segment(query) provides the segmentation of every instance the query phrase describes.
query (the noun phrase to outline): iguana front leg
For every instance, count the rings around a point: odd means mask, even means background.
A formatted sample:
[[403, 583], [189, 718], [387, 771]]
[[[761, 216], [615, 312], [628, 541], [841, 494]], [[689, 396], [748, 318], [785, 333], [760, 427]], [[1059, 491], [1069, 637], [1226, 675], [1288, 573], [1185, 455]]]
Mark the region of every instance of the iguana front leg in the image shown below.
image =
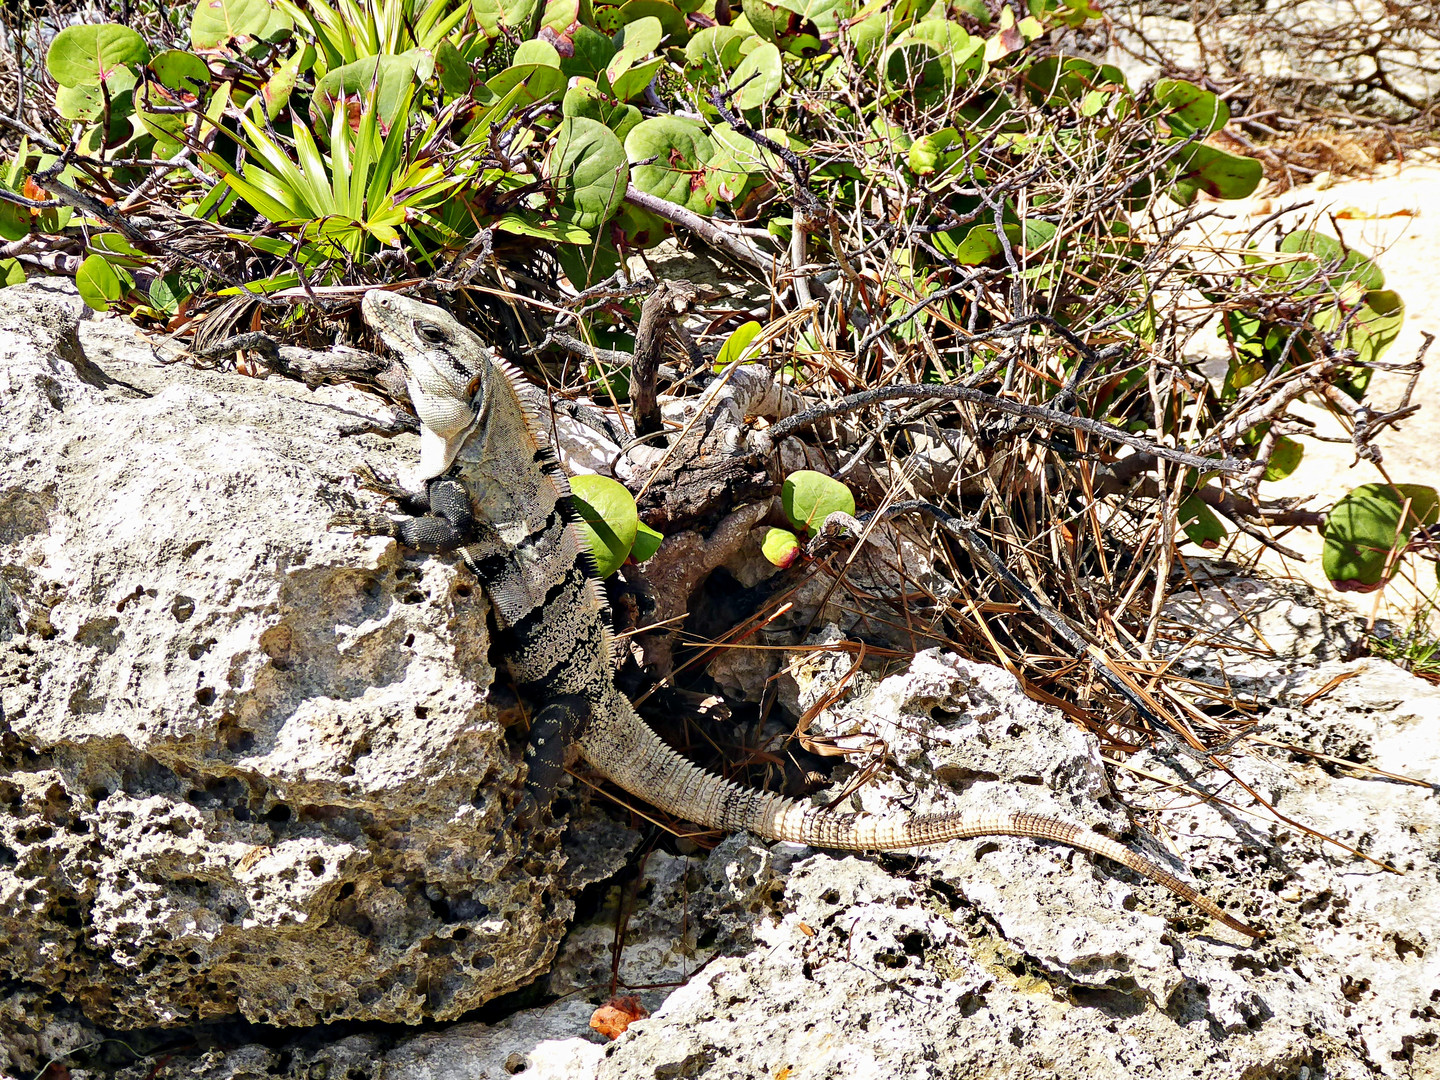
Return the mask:
[[476, 539], [477, 528], [469, 497], [463, 485], [457, 480], [442, 477], [429, 481], [423, 493], [413, 493], [367, 469], [358, 470], [366, 487], [396, 499], [407, 513], [399, 519], [383, 513], [362, 511], [342, 512], [331, 517], [330, 528], [345, 528], [363, 535], [378, 535], [392, 537], [407, 546], [428, 553], [446, 553], [473, 543]]

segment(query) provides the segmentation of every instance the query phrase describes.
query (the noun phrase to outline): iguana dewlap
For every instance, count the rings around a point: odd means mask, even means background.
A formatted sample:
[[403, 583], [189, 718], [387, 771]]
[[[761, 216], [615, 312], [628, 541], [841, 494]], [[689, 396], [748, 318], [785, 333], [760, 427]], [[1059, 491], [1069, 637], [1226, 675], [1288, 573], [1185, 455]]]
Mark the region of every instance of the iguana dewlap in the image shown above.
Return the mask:
[[1233, 929], [1258, 938], [1264, 933], [1227, 914], [1182, 879], [1117, 842], [1071, 822], [1028, 812], [966, 812], [907, 816], [842, 813], [736, 785], [695, 766], [667, 746], [643, 721], [614, 683], [608, 604], [576, 527], [570, 487], [539, 422], [542, 393], [445, 311], [386, 291], [371, 290], [362, 300], [363, 315], [405, 365], [409, 393], [423, 426], [420, 478], [427, 485], [423, 495], [383, 488], [421, 515], [397, 520], [383, 514], [346, 514], [336, 521], [362, 532], [394, 537], [410, 547], [435, 552], [458, 549], [491, 598], [509, 671], [523, 692], [546, 704], [532, 723], [527, 796], [545, 803], [562, 775], [564, 745], [572, 739], [591, 768], [626, 791], [677, 817], [712, 827], [825, 848], [856, 850], [906, 849], [961, 838], [1002, 835], [1052, 840], [1111, 859], [1170, 889]]

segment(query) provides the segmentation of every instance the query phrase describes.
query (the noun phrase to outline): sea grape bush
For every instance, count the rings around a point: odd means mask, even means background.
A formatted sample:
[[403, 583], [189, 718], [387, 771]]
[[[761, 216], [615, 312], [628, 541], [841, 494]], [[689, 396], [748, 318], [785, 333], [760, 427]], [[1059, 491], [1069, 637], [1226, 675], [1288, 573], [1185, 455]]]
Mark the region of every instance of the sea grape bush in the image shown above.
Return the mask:
[[[1097, 12], [1084, 0], [629, 0], [335, 0], [204, 0], [127, 26], [69, 25], [50, 40], [31, 84], [51, 123], [16, 140], [0, 174], [0, 238], [65, 253], [84, 300], [174, 330], [215, 299], [247, 292], [286, 301], [277, 325], [301, 323], [335, 289], [425, 278], [453, 282], [496, 253], [545, 251], [575, 290], [610, 279], [628, 257], [710, 221], [803, 303], [822, 289], [824, 317], [794, 332], [787, 375], [804, 381], [808, 354], [853, 349], [858, 379], [878, 373], [881, 333], [922, 355], [917, 380], [938, 383], [985, 371], [995, 354], [968, 341], [1022, 303], [1048, 317], [1033, 333], [1103, 324], [1105, 339], [1153, 350], [1161, 332], [1146, 238], [1158, 202], [1183, 207], [1249, 195], [1262, 180], [1261, 164], [1215, 144], [1231, 113], [1222, 97], [1178, 78], [1134, 89], [1118, 69], [1065, 51]], [[1231, 432], [1224, 419], [1305, 363], [1331, 364], [1334, 385], [1361, 402], [1372, 364], [1396, 336], [1404, 307], [1371, 260], [1305, 229], [1250, 257], [1230, 282], [1188, 278], [1216, 306], [1232, 360], [1221, 390], [1199, 406], [1192, 429], [1217, 452], [1250, 454], [1265, 481], [1287, 476], [1304, 453], [1296, 433], [1262, 420]], [[1427, 487], [1389, 501], [1359, 493], [1328, 521], [1326, 571], [1344, 587], [1376, 588], [1432, 523], [1435, 492]], [[1085, 379], [1077, 409], [1165, 440], [1188, 422], [1181, 388], [1160, 418], [1144, 397], [1145, 366], [1067, 346], [1035, 385], [1054, 395], [1072, 374]], [[1186, 536], [1209, 547], [1225, 542], [1227, 505], [1207, 494], [1208, 476], [1189, 469], [1177, 505]], [[750, 321], [731, 334], [716, 367], [744, 356], [761, 328]], [[630, 507], [609, 561], [654, 541], [629, 537]], [[885, 245], [878, 271], [854, 266], [855, 236], [861, 253]], [[13, 258], [0, 262], [7, 283], [22, 279], [25, 269]], [[620, 397], [625, 373], [604, 378]], [[808, 282], [806, 265], [829, 265]]]

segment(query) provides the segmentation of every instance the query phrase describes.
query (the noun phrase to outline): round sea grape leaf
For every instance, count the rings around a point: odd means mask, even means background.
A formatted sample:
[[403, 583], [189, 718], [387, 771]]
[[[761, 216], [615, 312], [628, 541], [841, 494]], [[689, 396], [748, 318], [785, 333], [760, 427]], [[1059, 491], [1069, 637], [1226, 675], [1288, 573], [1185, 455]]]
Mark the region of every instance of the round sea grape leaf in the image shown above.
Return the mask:
[[539, 102], [561, 92], [567, 81], [563, 73], [558, 67], [544, 64], [511, 65], [488, 79], [484, 85], [497, 98], [502, 98], [518, 85], [524, 84], [517, 104], [524, 105]]
[[625, 138], [625, 149], [632, 166], [631, 172], [632, 182], [641, 190], [700, 214], [708, 215], [714, 211], [714, 197], [707, 188], [705, 170], [715, 155], [715, 146], [697, 122], [673, 115], [661, 115], [644, 120], [633, 128]]
[[935, 89], [951, 85], [961, 76], [979, 72], [984, 64], [985, 39], [969, 35], [962, 27], [947, 20], [930, 19], [916, 24], [897, 37], [885, 54], [883, 66], [887, 83], [894, 89], [913, 88], [917, 90]]
[[98, 118], [103, 109], [103, 99], [99, 86], [58, 86], [55, 93], [55, 104], [57, 113], [63, 118], [73, 120], [92, 121]]
[[624, 23], [621, 7], [617, 5], [598, 5], [593, 8], [594, 25], [598, 31], [612, 33], [619, 30]]
[[657, 57], [640, 64], [624, 72], [613, 84], [612, 89], [615, 98], [624, 101], [630, 101], [643, 94], [654, 78], [656, 74], [666, 63], [665, 57]]
[[164, 314], [173, 316], [178, 312], [180, 304], [189, 293], [183, 290], [177, 275], [166, 275], [153, 280], [149, 290], [150, 302], [156, 309]]
[[615, 101], [600, 91], [593, 81], [582, 77], [573, 80], [573, 85], [566, 91], [562, 103], [562, 115], [566, 117], [588, 118], [602, 123], [623, 140], [630, 131], [641, 122], [643, 116], [635, 106]]
[[442, 39], [434, 49], [435, 61], [435, 71], [443, 90], [448, 96], [457, 97], [468, 92], [473, 81], [473, 73], [463, 54], [449, 39]]
[[374, 87], [377, 115], [383, 130], [388, 130], [395, 122], [412, 83], [428, 78], [432, 58], [421, 50], [413, 49], [401, 54], [390, 54], [368, 57], [333, 69], [317, 81], [311, 103], [311, 118], [322, 131], [328, 132], [335, 105], [342, 99], [367, 103]]
[[[727, 123], [720, 123], [712, 126], [709, 134], [716, 147], [718, 157], [712, 161], [712, 167], [719, 167], [721, 157], [726, 158], [728, 166], [746, 173], [760, 175], [770, 171], [784, 171], [785, 164], [776, 153], [756, 144], [752, 139], [736, 131]], [[778, 128], [765, 128], [760, 131], [772, 141], [802, 155], [809, 149], [804, 143]]]
[[736, 67], [729, 80], [730, 85], [742, 87], [733, 99], [735, 106], [745, 110], [760, 108], [769, 102], [780, 89], [782, 82], [782, 66], [779, 48], [775, 45], [767, 42], [750, 52]]
[[581, 24], [576, 27], [571, 37], [572, 56], [560, 58], [561, 69], [570, 79], [578, 76], [593, 80], [602, 72], [615, 56], [616, 47], [610, 38], [587, 25]]
[[521, 43], [515, 50], [512, 60], [512, 65], [538, 64], [559, 68], [561, 63], [560, 56], [554, 45], [547, 41], [536, 39], [532, 39]]
[[655, 17], [660, 23], [663, 31], [672, 46], [684, 46], [689, 40], [689, 28], [685, 16], [679, 9], [663, 0], [629, 0], [620, 9], [620, 26], [627, 26], [631, 23], [649, 17]]
[[1190, 495], [1179, 504], [1178, 523], [1190, 541], [1205, 549], [1217, 549], [1227, 534], [1224, 524], [1208, 505], [1196, 495]]
[[568, 218], [581, 228], [593, 231], [611, 218], [623, 200], [629, 181], [629, 165], [622, 142], [606, 125], [597, 120], [578, 117], [567, 117], [557, 126], [554, 146], [548, 159], [546, 172]]
[[24, 283], [27, 279], [24, 266], [17, 258], [0, 260], [0, 287], [4, 287]]
[[1205, 144], [1196, 144], [1182, 154], [1177, 177], [1171, 191], [1171, 197], [1184, 206], [1194, 202], [1197, 192], [1202, 191], [1218, 199], [1240, 199], [1252, 194], [1263, 178], [1263, 167], [1258, 159], [1234, 155]]
[[971, 226], [958, 240], [955, 230], [935, 234], [934, 241], [937, 248], [961, 265], [979, 265], [1001, 254], [1003, 247], [992, 224]]
[[124, 288], [116, 269], [100, 254], [92, 254], [84, 260], [76, 273], [76, 287], [83, 301], [94, 310], [106, 311], [112, 302], [117, 301], [123, 296]]
[[205, 61], [195, 54], [181, 50], [166, 50], [156, 55], [148, 65], [151, 71], [162, 86], [179, 100], [196, 100], [206, 93], [211, 81], [211, 72]]
[[750, 0], [745, 9], [745, 16], [756, 35], [792, 55], [807, 58], [821, 55], [828, 50], [820, 36], [821, 31], [814, 21], [801, 13], [779, 4], [773, 4], [763, 0]]
[[1175, 135], [1189, 136], [1198, 132], [1202, 138], [1224, 127], [1230, 117], [1230, 110], [1225, 101], [1212, 92], [1183, 80], [1165, 78], [1157, 81], [1152, 93], [1153, 99], [1162, 109], [1160, 117]]
[[598, 577], [606, 577], [615, 572], [629, 556], [636, 539], [638, 527], [638, 515], [634, 499], [624, 485], [611, 478], [595, 474], [583, 474], [572, 477], [570, 481], [577, 511], [581, 519], [579, 526], [583, 538], [594, 558]]
[[807, 532], [819, 527], [830, 513], [841, 512], [854, 515], [855, 503], [853, 495], [845, 484], [822, 473], [809, 470], [797, 470], [789, 475], [782, 484], [781, 503], [783, 512], [795, 529]]
[[9, 202], [0, 202], [0, 238], [9, 241], [15, 241], [30, 234], [33, 218], [29, 209]]
[[1291, 280], [1309, 278], [1324, 266], [1326, 270], [1325, 281], [1332, 290], [1353, 282], [1368, 291], [1383, 290], [1385, 281], [1383, 273], [1373, 260], [1353, 249], [1348, 249], [1336, 239], [1320, 232], [1306, 229], [1294, 231], [1286, 235], [1279, 244], [1278, 251], [1285, 254], [1313, 254], [1315, 259], [1303, 259], [1283, 264], [1285, 277]]
[[740, 27], [730, 25], [703, 28], [694, 34], [685, 47], [686, 66], [698, 68], [707, 62], [727, 70], [739, 63], [741, 42], [750, 35]]
[[612, 44], [617, 51], [607, 63], [605, 71], [612, 84], [640, 60], [648, 56], [658, 48], [663, 36], [663, 29], [659, 19], [652, 15], [647, 15], [625, 24], [615, 35]]
[[214, 48], [240, 37], [257, 37], [264, 32], [270, 20], [272, 9], [267, 0], [199, 0], [192, 19], [191, 32], [191, 44], [196, 48], [205, 49]]
[[772, 527], [767, 530], [761, 542], [761, 550], [763, 555], [771, 564], [783, 569], [789, 568], [798, 559], [800, 552], [799, 538], [794, 533], [785, 529]]
[[622, 204], [610, 224], [612, 237], [616, 244], [632, 249], [647, 250], [658, 245], [673, 233], [673, 225], [647, 210], [627, 202]]
[[1292, 474], [1300, 464], [1304, 453], [1304, 445], [1296, 440], [1281, 436], [1276, 441], [1276, 445], [1265, 471], [1264, 477], [1266, 481], [1278, 481]]
[[961, 132], [951, 126], [916, 140], [910, 147], [908, 155], [908, 166], [918, 175], [929, 175], [938, 172], [943, 173], [966, 158], [969, 150], [978, 140], [967, 132]]
[[68, 87], [97, 86], [126, 65], [147, 63], [151, 52], [139, 34], [125, 26], [110, 24], [98, 25], [88, 24], [67, 27], [54, 37], [46, 56], [46, 68], [59, 85]]
[[656, 553], [665, 539], [664, 535], [641, 521], [637, 526], [636, 538], [631, 550], [631, 557], [637, 563], [643, 563]]
[[[1387, 564], [1393, 565], [1416, 527], [1433, 525], [1440, 517], [1440, 497], [1435, 488], [1423, 485], [1373, 483], [1360, 486], [1341, 499], [1326, 518], [1322, 566], [1327, 578], [1338, 591], [1370, 592], [1383, 587]], [[1408, 511], [1401, 518], [1408, 501]]]

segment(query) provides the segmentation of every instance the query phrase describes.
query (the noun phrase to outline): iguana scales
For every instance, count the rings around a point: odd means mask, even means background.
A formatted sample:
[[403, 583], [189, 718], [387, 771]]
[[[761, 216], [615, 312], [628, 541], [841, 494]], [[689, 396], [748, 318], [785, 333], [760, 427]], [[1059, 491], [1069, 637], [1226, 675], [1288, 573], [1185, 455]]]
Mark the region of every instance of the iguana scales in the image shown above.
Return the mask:
[[1112, 839], [1062, 819], [1026, 812], [965, 812], [904, 816], [841, 813], [739, 786], [703, 770], [674, 752], [648, 727], [614, 683], [608, 604], [577, 529], [569, 483], [543, 431], [540, 392], [447, 312], [391, 292], [373, 289], [363, 297], [362, 315], [404, 364], [410, 396], [422, 423], [420, 480], [427, 484], [423, 493], [376, 484], [418, 515], [401, 518], [363, 512], [338, 515], [336, 523], [362, 533], [391, 536], [416, 549], [433, 552], [458, 549], [491, 598], [510, 672], [522, 691], [546, 703], [531, 725], [526, 799], [546, 802], [562, 774], [564, 746], [572, 740], [592, 768], [617, 786], [669, 813], [705, 826], [830, 849], [866, 850], [905, 849], [961, 838], [1002, 835], [1051, 840], [1106, 857], [1162, 885], [1235, 930], [1257, 938], [1263, 933], [1225, 912], [1189, 884]]

